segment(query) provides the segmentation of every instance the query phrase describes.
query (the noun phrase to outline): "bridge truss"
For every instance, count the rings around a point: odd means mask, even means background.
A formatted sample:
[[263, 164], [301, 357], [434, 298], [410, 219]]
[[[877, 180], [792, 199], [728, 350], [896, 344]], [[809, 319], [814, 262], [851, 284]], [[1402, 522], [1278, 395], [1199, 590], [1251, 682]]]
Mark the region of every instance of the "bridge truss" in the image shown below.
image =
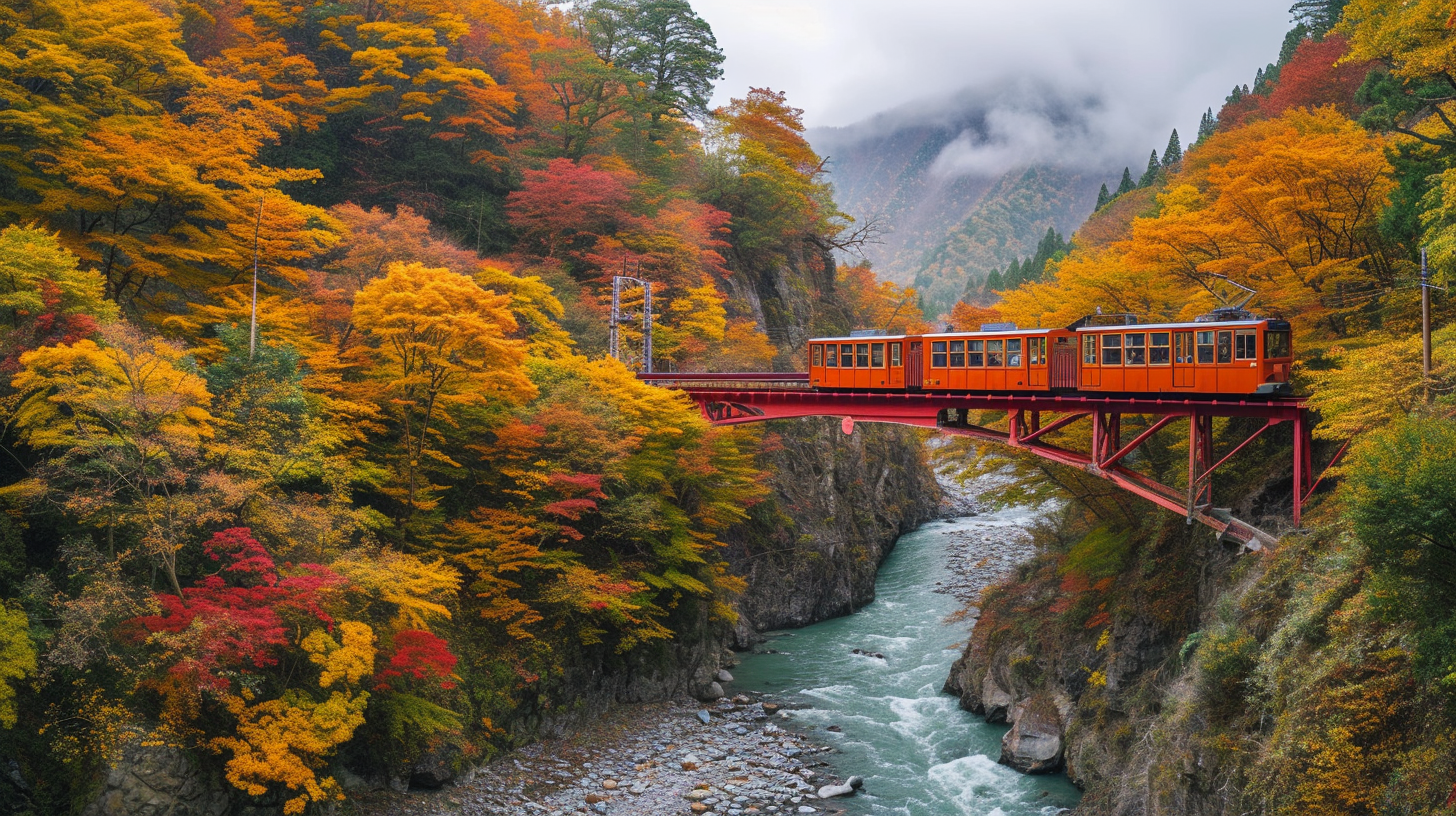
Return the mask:
[[[1293, 425], [1293, 524], [1300, 526], [1302, 507], [1318, 482], [1314, 479], [1309, 418], [1302, 399], [1229, 400], [1070, 395], [980, 395], [892, 392], [828, 392], [808, 390], [804, 374], [641, 374], [643, 379], [676, 386], [698, 405], [709, 422], [720, 426], [808, 416], [841, 417], [844, 433], [851, 433], [856, 422], [883, 422], [923, 427], [1007, 446], [1095, 475], [1169, 510], [1215, 529], [1220, 535], [1256, 550], [1273, 542], [1273, 537], [1214, 506], [1213, 477], [1216, 472], [1272, 427], [1288, 422]], [[1186, 420], [1189, 445], [1186, 487], [1167, 486], [1125, 465], [1130, 456], [1158, 432]], [[1264, 420], [1250, 435], [1222, 454], [1214, 449], [1213, 419], [1220, 417]], [[1091, 425], [1090, 450], [1074, 450], [1048, 441], [1052, 433], [1084, 421]], [[976, 418], [989, 412], [1006, 415], [1006, 431], [975, 425]], [[1122, 431], [1125, 416], [1147, 417], [1146, 427], [1129, 440]]]

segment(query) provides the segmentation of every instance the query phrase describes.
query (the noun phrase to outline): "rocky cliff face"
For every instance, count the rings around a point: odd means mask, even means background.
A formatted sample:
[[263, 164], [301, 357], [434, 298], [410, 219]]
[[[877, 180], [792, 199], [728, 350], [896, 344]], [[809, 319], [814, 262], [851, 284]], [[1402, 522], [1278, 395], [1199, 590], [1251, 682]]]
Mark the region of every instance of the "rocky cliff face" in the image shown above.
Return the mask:
[[925, 461], [923, 448], [915, 431], [905, 427], [860, 424], [846, 437], [835, 419], [813, 418], [771, 424], [766, 457], [773, 470], [774, 499], [755, 509], [753, 521], [730, 536], [729, 562], [750, 584], [738, 603], [742, 617], [734, 638], [740, 648], [751, 644], [753, 631], [800, 626], [853, 611], [873, 600], [875, 573], [899, 536], [937, 515], [942, 493]]
[[944, 690], [958, 696], [964, 709], [1013, 726], [1003, 740], [1001, 762], [1028, 773], [1062, 771], [1090, 793], [1083, 807], [1090, 813], [1205, 813], [1201, 808], [1146, 811], [1140, 808], [1103, 810], [1095, 806], [1102, 796], [1121, 797], [1111, 780], [1127, 778], [1129, 786], [1147, 784], [1146, 778], [1131, 782], [1128, 761], [1139, 752], [1148, 728], [1166, 702], [1167, 686], [1185, 669], [1181, 653], [1188, 637], [1214, 609], [1240, 559], [1237, 547], [1220, 543], [1209, 531], [1174, 523], [1133, 542], [1124, 562], [1130, 567], [1142, 557], [1161, 557], [1162, 575], [1151, 577], [1148, 562], [1131, 569], [1132, 575], [1105, 578], [1104, 591], [1124, 593], [1115, 600], [1079, 586], [1065, 560], [1045, 551], [989, 596], [967, 649], [952, 669]]

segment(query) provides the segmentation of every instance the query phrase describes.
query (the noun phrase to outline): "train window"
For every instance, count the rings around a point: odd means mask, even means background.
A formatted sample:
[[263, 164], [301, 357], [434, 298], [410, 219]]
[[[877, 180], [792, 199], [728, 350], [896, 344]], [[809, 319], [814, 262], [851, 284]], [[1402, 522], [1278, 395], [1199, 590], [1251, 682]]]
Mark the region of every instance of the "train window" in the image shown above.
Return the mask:
[[949, 366], [953, 368], [961, 368], [965, 366], [965, 348], [966, 342], [962, 340], [950, 341], [949, 346]]
[[1290, 333], [1286, 331], [1265, 331], [1265, 357], [1274, 359], [1290, 357]]
[[840, 344], [840, 357], [841, 367], [853, 367], [853, 344]]
[[1210, 331], [1196, 331], [1197, 361], [1200, 364], [1212, 364], [1214, 361], [1214, 332]]
[[987, 343], [987, 359], [986, 363], [987, 367], [1002, 367], [1004, 360], [1003, 350], [1004, 344], [1004, 340], [989, 340]]
[[1016, 367], [1018, 368], [1022, 366], [1022, 340], [1018, 338], [1006, 340], [1007, 356], [1007, 367]]
[[826, 347], [827, 351], [825, 358], [826, 367], [838, 367], [838, 357], [835, 345], [831, 344]]
[[818, 367], [823, 365], [823, 346], [816, 344], [812, 346], [812, 366]]
[[1044, 337], [1040, 338], [1032, 338], [1030, 341], [1030, 363], [1034, 365], [1039, 364], [1045, 364], [1049, 362], [1047, 355], [1047, 338]]
[[1028, 361], [1030, 365], [1038, 365], [1041, 361], [1041, 352], [1039, 343], [1042, 342], [1042, 338], [1029, 338], [1027, 343]]
[[885, 366], [884, 351], [884, 343], [874, 343], [871, 347], [871, 366], [877, 368], [881, 368]]
[[936, 368], [945, 368], [947, 364], [947, 358], [946, 354], [947, 348], [947, 343], [943, 341], [932, 342], [931, 367]]
[[1098, 347], [1097, 336], [1089, 334], [1082, 336], [1083, 365], [1098, 365]]
[[1103, 348], [1102, 355], [1102, 365], [1113, 366], [1122, 364], [1122, 352], [1121, 343], [1122, 339], [1121, 335], [1115, 334], [1107, 334], [1102, 337]]
[[984, 367], [984, 341], [980, 340], [970, 340], [968, 344], [967, 367]]
[[1252, 329], [1237, 330], [1234, 337], [1235, 347], [1235, 360], [1257, 360], [1256, 337], [1256, 331]]
[[1166, 332], [1156, 332], [1150, 334], [1149, 365], [1168, 365], [1170, 361], [1170, 335]]
[[893, 367], [897, 367], [901, 366], [901, 358], [902, 346], [899, 342], [890, 344], [890, 365]]
[[1130, 333], [1125, 336], [1126, 365], [1146, 365], [1146, 351], [1145, 347], [1146, 337], [1144, 333]]
[[1217, 363], [1227, 363], [1232, 362], [1232, 338], [1233, 332], [1229, 331], [1221, 331], [1217, 333], [1218, 337], [1217, 346]]
[[869, 351], [869, 343], [862, 343], [856, 345], [856, 366], [860, 368], [867, 368], [870, 366]]

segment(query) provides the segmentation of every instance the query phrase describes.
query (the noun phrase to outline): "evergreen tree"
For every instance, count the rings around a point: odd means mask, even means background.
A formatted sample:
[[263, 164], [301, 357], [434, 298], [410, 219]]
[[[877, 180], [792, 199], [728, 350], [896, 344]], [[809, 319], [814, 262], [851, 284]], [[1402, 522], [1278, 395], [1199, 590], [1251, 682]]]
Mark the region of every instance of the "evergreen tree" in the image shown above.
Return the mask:
[[1035, 253], [1032, 258], [1025, 262], [1021, 268], [1021, 280], [1026, 281], [1039, 281], [1044, 279], [1047, 265], [1051, 262], [1057, 260], [1064, 256], [1069, 246], [1053, 227], [1049, 227], [1046, 233], [1039, 242]]
[[1002, 276], [999, 270], [993, 269], [987, 277], [982, 291], [985, 296], [989, 297], [1002, 289], [1004, 285]]
[[1014, 259], [1004, 272], [1002, 278], [1002, 290], [1008, 290], [1018, 288], [1024, 280], [1022, 265], [1018, 259]]
[[1144, 173], [1138, 181], [1138, 188], [1144, 188], [1150, 186], [1157, 181], [1161, 168], [1156, 150], [1154, 148], [1151, 152], [1148, 164]]
[[1130, 173], [1130, 168], [1125, 167], [1120, 184], [1115, 194], [1119, 196], [1131, 191], [1136, 188]]
[[1340, 20], [1348, 0], [1296, 0], [1290, 9], [1291, 17], [1298, 23], [1307, 27], [1309, 34], [1318, 40], [1323, 38]]
[[1177, 166], [1181, 161], [1183, 157], [1183, 153], [1179, 136], [1175, 127], [1172, 132], [1164, 153], [1161, 165], [1165, 168], [1172, 168]]
[[1094, 211], [1102, 209], [1105, 206], [1112, 200], [1112, 196], [1109, 191], [1107, 186], [1104, 182], [1100, 188], [1098, 195], [1096, 206]]
[[1217, 126], [1217, 118], [1210, 107], [1206, 110], [1201, 119], [1199, 126], [1195, 145], [1199, 144], [1215, 133]]

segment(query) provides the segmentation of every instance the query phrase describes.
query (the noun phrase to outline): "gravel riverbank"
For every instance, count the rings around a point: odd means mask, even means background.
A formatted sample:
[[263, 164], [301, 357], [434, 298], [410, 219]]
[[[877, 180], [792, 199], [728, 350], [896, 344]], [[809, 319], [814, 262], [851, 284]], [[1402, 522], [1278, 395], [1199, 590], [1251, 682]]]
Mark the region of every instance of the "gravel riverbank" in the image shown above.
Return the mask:
[[625, 816], [663, 816], [698, 813], [731, 814], [841, 814], [833, 799], [817, 799], [820, 787], [840, 782], [827, 768], [823, 755], [833, 750], [785, 727], [794, 715], [763, 698], [742, 695], [707, 706], [687, 701], [626, 707], [569, 738], [547, 740], [522, 749], [478, 771], [469, 782], [436, 792], [374, 792], [355, 799], [360, 812], [369, 816], [459, 814], [470, 816], [561, 816], [580, 813]]
[[[432, 792], [375, 791], [352, 798], [359, 816], [559, 816], [601, 814], [620, 816], [682, 816], [686, 814], [836, 814], [845, 812], [844, 799], [816, 797], [821, 787], [843, 782], [829, 762], [838, 751], [822, 741], [842, 741], [837, 725], [799, 721], [793, 710], [764, 695], [741, 695], [712, 704], [684, 701], [622, 707], [571, 737], [545, 740], [519, 750], [478, 770], [467, 781]], [[931, 522], [921, 529], [934, 534], [944, 524], [944, 556], [950, 576], [931, 589], [970, 605], [981, 590], [1031, 555], [1032, 545], [1025, 527], [1031, 516], [988, 514], [972, 529], [955, 519], [977, 515], [980, 509], [970, 491], [945, 479], [944, 522]], [[838, 769], [849, 775], [873, 769], [844, 767]], [[822, 721], [823, 711], [808, 718]]]

